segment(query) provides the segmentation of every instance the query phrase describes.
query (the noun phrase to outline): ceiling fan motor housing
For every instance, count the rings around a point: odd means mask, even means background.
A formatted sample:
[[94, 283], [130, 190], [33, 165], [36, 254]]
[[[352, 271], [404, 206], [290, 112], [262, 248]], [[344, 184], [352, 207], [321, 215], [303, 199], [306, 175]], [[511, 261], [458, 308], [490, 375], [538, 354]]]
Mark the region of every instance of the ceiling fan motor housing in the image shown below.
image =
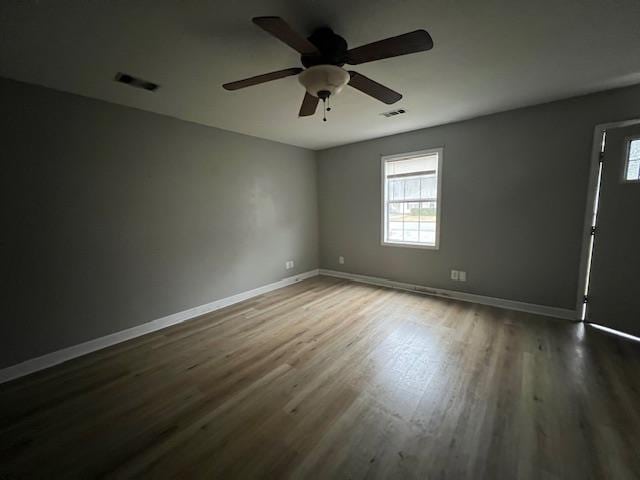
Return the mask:
[[308, 68], [317, 65], [326, 64], [340, 66], [346, 64], [348, 46], [346, 40], [342, 37], [336, 34], [329, 27], [322, 27], [314, 31], [307, 39], [315, 46], [321, 54], [303, 54], [301, 57], [301, 63]]

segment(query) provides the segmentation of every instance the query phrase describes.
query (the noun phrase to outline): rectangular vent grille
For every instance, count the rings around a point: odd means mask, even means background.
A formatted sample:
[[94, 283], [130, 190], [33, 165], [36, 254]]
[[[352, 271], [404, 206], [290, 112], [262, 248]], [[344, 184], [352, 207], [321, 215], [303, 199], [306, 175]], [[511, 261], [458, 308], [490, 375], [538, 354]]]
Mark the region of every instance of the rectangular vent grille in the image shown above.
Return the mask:
[[381, 115], [388, 118], [391, 117], [404, 114], [406, 113], [406, 110], [404, 109], [398, 109], [396, 110], [389, 111], [387, 112], [381, 113]]
[[427, 294], [439, 296], [449, 296], [448, 294], [441, 292], [439, 292], [429, 288], [420, 286], [415, 286], [414, 289], [416, 291]]
[[123, 83], [130, 86], [147, 90], [152, 92], [158, 89], [160, 85], [148, 81], [137, 78], [125, 73], [118, 72], [114, 80], [118, 82]]

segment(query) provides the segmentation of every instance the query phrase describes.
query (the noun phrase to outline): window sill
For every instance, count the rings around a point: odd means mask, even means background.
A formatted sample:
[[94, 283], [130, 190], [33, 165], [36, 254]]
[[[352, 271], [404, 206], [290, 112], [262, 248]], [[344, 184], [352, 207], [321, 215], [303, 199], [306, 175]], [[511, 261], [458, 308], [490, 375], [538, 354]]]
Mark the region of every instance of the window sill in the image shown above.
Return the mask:
[[380, 243], [382, 246], [393, 247], [399, 247], [419, 249], [432, 250], [438, 250], [440, 246], [436, 245], [420, 244], [415, 243], [393, 242], [386, 242], [384, 241]]

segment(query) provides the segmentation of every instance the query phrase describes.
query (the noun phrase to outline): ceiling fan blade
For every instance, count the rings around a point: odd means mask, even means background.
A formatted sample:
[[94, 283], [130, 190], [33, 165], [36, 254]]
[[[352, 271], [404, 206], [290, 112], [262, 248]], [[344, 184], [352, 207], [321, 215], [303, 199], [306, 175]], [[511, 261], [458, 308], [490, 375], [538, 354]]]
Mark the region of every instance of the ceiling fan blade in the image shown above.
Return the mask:
[[304, 55], [315, 54], [319, 53], [317, 48], [313, 44], [290, 27], [282, 18], [273, 16], [267, 16], [265, 17], [255, 17], [251, 20], [257, 25], [295, 50]]
[[363, 75], [353, 71], [349, 71], [351, 78], [348, 84], [366, 94], [386, 104], [392, 104], [400, 100], [402, 97], [401, 93], [396, 92], [385, 86], [374, 81]]
[[299, 112], [299, 117], [311, 116], [315, 113], [317, 106], [319, 102], [319, 98], [312, 95], [306, 92]]
[[271, 81], [290, 76], [296, 75], [304, 69], [293, 67], [295, 68], [290, 68], [259, 75], [241, 80], [223, 84], [223, 88], [227, 90], [236, 90], [247, 87]]
[[347, 53], [347, 64], [356, 65], [377, 60], [399, 56], [423, 51], [427, 51], [433, 48], [433, 41], [429, 33], [424, 30], [418, 30], [407, 33], [375, 42], [351, 49]]

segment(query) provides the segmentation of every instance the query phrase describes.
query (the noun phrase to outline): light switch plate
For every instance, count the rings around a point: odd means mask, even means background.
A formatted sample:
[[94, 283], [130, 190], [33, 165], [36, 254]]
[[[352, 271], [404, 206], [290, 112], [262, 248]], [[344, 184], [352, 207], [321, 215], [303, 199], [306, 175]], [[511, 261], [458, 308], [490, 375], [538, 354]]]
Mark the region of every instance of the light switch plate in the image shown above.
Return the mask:
[[459, 271], [455, 270], [451, 270], [451, 279], [454, 280], [458, 280], [459, 278]]

